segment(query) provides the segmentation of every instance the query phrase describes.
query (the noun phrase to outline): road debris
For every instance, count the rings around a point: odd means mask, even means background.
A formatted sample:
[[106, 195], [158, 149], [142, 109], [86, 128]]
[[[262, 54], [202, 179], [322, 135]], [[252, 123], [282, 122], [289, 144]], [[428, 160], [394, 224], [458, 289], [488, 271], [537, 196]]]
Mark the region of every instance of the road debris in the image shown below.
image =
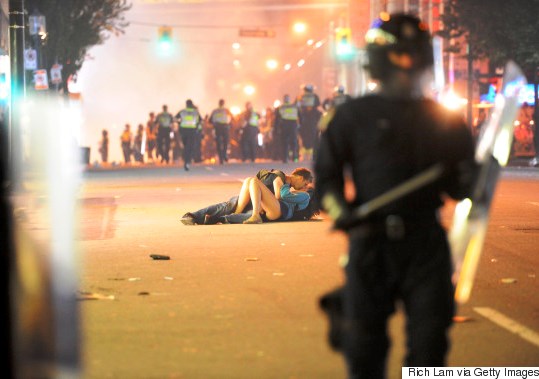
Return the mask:
[[150, 257], [154, 260], [170, 260], [170, 256], [157, 254], [151, 254]]
[[459, 316], [457, 315], [453, 317], [453, 322], [458, 323], [462, 323], [471, 321], [475, 321], [474, 320], [472, 317], [466, 316]]
[[513, 278], [502, 278], [501, 281], [501, 283], [506, 284], [512, 284], [517, 282], [517, 279]]
[[116, 296], [112, 295], [105, 295], [97, 293], [89, 292], [85, 292], [79, 291], [77, 296], [77, 300], [114, 300]]

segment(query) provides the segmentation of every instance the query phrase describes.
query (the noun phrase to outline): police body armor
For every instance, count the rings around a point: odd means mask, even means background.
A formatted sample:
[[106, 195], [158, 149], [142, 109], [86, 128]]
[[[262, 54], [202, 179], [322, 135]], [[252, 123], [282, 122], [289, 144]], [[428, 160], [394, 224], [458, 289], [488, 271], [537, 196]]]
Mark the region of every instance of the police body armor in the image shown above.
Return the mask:
[[217, 108], [219, 109], [215, 110], [211, 120], [213, 123], [224, 124], [228, 124], [230, 123], [230, 119], [227, 110], [224, 108]]
[[279, 112], [282, 119], [284, 120], [291, 121], [295, 121], [298, 119], [299, 115], [299, 111], [296, 105], [292, 104], [284, 104], [279, 108]]
[[250, 116], [248, 120], [248, 125], [254, 127], [258, 127], [259, 125], [259, 117], [257, 113], [255, 112], [251, 112]]
[[170, 127], [172, 123], [172, 116], [169, 114], [163, 114], [163, 113], [159, 115], [158, 114], [157, 121], [160, 127]]
[[199, 122], [199, 117], [198, 113], [195, 109], [189, 108], [185, 109], [180, 112], [181, 121], [179, 127], [181, 128], [188, 128], [193, 129], [197, 127]]
[[316, 95], [312, 93], [307, 93], [303, 94], [300, 100], [300, 104], [302, 109], [310, 111], [312, 109], [316, 106]]

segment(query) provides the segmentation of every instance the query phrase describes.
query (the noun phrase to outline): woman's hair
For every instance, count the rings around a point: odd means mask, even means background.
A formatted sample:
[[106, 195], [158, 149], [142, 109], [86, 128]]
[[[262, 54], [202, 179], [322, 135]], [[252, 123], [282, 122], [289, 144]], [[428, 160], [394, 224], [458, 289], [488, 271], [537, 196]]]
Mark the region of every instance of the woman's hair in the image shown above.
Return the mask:
[[307, 221], [318, 215], [320, 213], [320, 209], [317, 205], [318, 202], [314, 199], [314, 188], [308, 188], [306, 191], [309, 195], [310, 198], [307, 207], [301, 210], [295, 210], [292, 217], [291, 217], [290, 221]]

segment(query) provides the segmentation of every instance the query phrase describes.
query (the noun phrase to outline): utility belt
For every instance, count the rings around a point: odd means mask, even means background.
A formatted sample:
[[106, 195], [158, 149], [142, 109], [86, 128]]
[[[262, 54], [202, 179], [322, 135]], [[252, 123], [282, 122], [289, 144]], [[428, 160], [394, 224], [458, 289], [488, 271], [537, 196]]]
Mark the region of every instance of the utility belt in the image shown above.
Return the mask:
[[438, 212], [428, 212], [430, 213], [414, 215], [413, 217], [394, 214], [368, 219], [348, 229], [348, 233], [350, 237], [364, 238], [370, 236], [378, 236], [387, 238], [389, 240], [402, 240], [407, 236], [414, 233], [439, 224]]

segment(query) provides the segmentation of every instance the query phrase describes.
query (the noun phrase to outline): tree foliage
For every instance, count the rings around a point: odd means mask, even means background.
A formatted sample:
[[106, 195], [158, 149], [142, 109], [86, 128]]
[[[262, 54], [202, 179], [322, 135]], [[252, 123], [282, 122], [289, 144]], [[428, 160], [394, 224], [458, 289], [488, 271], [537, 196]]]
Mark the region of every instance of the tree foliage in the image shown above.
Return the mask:
[[[124, 33], [125, 29], [128, 25], [123, 14], [132, 7], [126, 0], [26, 0], [25, 4], [29, 16], [35, 9], [46, 17], [47, 38], [42, 42], [42, 54], [44, 58], [44, 68], [50, 68], [55, 62], [63, 65], [62, 76], [65, 89], [67, 83], [67, 79], [79, 71], [87, 57], [88, 50], [93, 46], [101, 44], [112, 35]], [[27, 42], [33, 41], [31, 37], [26, 35]]]
[[474, 59], [487, 57], [494, 66], [501, 66], [511, 59], [517, 63], [526, 73], [531, 81], [535, 81], [536, 72], [539, 66], [539, 0], [520, 0], [516, 1], [500, 0], [449, 0], [446, 4], [442, 18], [444, 29], [441, 34], [445, 37], [456, 38], [452, 41], [458, 41], [458, 37], [463, 37], [465, 42], [471, 47], [470, 53]]

